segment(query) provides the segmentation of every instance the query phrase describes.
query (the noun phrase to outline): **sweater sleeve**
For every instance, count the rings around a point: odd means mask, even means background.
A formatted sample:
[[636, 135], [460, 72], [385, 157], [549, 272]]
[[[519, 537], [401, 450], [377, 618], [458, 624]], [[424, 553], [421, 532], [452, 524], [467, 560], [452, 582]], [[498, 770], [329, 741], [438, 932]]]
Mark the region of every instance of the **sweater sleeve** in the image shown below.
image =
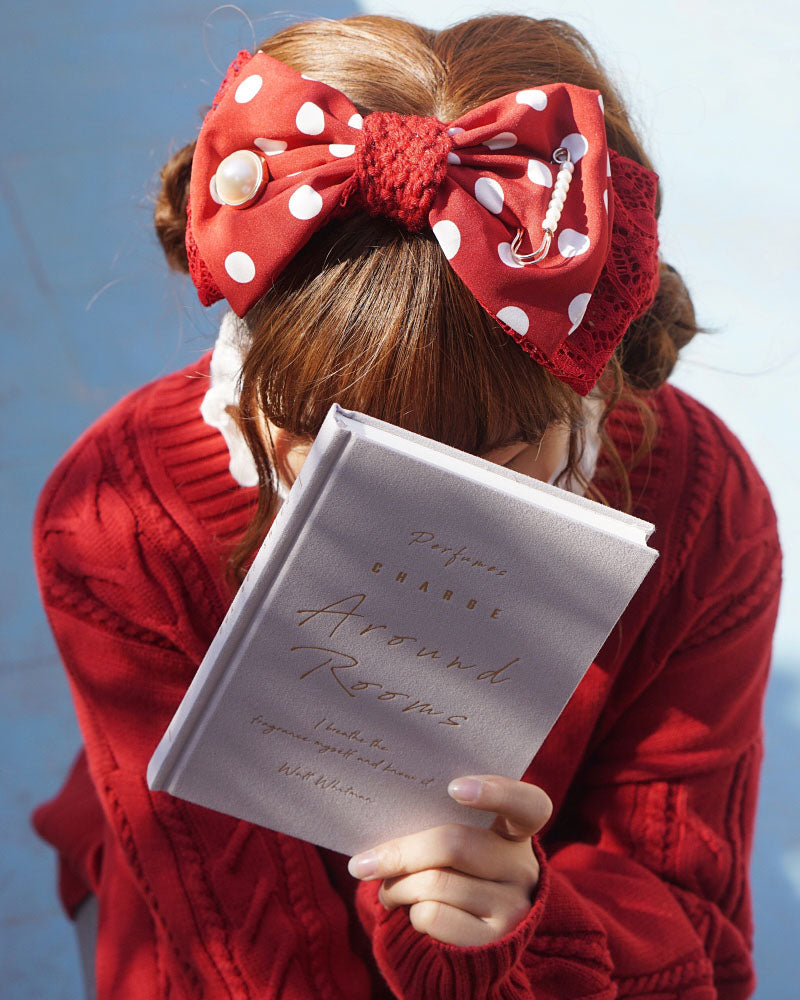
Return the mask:
[[[369, 990], [366, 970], [347, 947], [348, 917], [344, 904], [331, 888], [315, 847], [147, 788], [146, 766], [186, 689], [226, 608], [210, 566], [215, 556], [200, 552], [157, 498], [137, 458], [135, 438], [119, 433], [119, 416], [78, 443], [55, 470], [39, 501], [34, 533], [36, 562], [43, 602], [67, 673], [83, 739], [102, 830], [91, 887], [100, 900], [96, 959], [97, 997], [127, 1000], [151, 997], [216, 1000], [278, 996], [319, 996], [327, 1000], [364, 999]], [[47, 833], [67, 863], [74, 864], [80, 844], [74, 832], [49, 825]]]
[[[535, 901], [526, 919], [504, 939], [483, 947], [461, 948], [443, 944], [412, 929], [405, 907], [386, 913], [377, 898], [377, 883], [359, 886], [359, 911], [380, 968], [398, 998], [445, 996], [462, 1000], [478, 996], [498, 1000], [605, 1000], [625, 996], [695, 1000], [744, 1000], [754, 989], [751, 912], [748, 875], [762, 748], [762, 707], [779, 596], [781, 559], [775, 517], [767, 491], [751, 465], [729, 457], [717, 497], [696, 536], [680, 573], [661, 598], [615, 685], [613, 706], [601, 715], [584, 762], [541, 844], [533, 838], [542, 871]], [[537, 775], [537, 782], [547, 789], [547, 775]]]

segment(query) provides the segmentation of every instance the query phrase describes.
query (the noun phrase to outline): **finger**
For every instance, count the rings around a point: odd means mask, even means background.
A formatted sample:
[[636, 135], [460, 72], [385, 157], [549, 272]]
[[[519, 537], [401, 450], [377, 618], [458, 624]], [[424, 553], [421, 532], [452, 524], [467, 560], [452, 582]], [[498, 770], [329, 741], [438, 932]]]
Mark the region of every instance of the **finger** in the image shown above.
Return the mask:
[[529, 844], [512, 845], [489, 830], [457, 824], [449, 824], [395, 839], [350, 859], [348, 866], [351, 876], [362, 879], [386, 879], [434, 868], [448, 868], [491, 881], [529, 884], [538, 877], [538, 865]]
[[379, 891], [379, 898], [384, 907], [390, 910], [402, 905], [412, 905], [428, 899], [448, 904], [480, 918], [487, 919], [514, 906], [524, 896], [518, 887], [468, 876], [454, 870], [437, 868], [384, 880]]
[[485, 945], [497, 939], [498, 935], [492, 924], [446, 903], [432, 900], [426, 900], [410, 906], [409, 918], [412, 925], [418, 932], [427, 934], [441, 942], [463, 947]]
[[500, 820], [493, 825], [493, 831], [508, 839], [517, 840], [527, 840], [541, 829], [551, 816], [553, 807], [550, 798], [540, 787], [524, 781], [518, 781], [497, 775], [462, 776], [449, 783], [448, 792], [457, 801], [472, 808], [497, 813]]

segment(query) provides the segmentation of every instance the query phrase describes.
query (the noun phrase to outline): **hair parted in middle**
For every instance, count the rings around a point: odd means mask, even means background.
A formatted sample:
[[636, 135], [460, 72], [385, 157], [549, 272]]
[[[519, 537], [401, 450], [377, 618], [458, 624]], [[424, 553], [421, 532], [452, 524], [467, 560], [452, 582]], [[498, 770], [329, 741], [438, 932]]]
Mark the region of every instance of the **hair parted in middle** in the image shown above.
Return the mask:
[[[361, 214], [332, 222], [316, 233], [247, 315], [238, 419], [259, 471], [259, 502], [253, 521], [231, 559], [238, 576], [263, 536], [274, 511], [276, 458], [264, 417], [302, 443], [315, 437], [332, 402], [363, 412], [477, 455], [516, 441], [539, 442], [548, 426], [558, 422], [570, 428], [569, 460], [557, 483], [572, 477], [596, 500], [607, 502], [598, 482], [587, 483], [579, 468], [584, 441], [585, 410], [580, 395], [528, 357], [481, 306], [451, 268], [430, 230], [413, 233], [390, 221]], [[372, 16], [302, 22], [281, 30], [257, 47], [272, 57], [345, 93], [363, 116], [375, 111], [435, 117], [446, 122], [515, 90], [561, 82], [598, 90], [603, 94], [608, 145], [619, 153], [651, 168], [618, 95], [588, 42], [573, 28], [559, 20], [500, 15], [474, 18], [437, 33], [395, 18]], [[623, 400], [634, 406], [643, 426], [642, 446], [630, 465], [646, 454], [658, 429], [648, 398], [669, 376], [681, 347], [697, 332], [692, 302], [677, 272], [662, 262], [659, 289], [652, 307], [631, 325], [595, 389], [606, 402], [600, 425], [601, 445], [617, 476], [625, 506], [630, 507], [627, 470], [605, 427], [607, 415]], [[193, 142], [178, 152], [165, 166], [155, 212], [156, 228], [172, 267], [189, 272], [184, 241]]]

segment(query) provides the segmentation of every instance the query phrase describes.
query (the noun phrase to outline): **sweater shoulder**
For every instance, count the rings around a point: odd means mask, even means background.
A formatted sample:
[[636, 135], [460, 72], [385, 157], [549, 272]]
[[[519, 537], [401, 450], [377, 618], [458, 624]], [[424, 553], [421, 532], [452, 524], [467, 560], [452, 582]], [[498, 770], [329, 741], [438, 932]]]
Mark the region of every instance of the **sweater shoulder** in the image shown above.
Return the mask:
[[763, 527], [776, 528], [777, 520], [770, 493], [753, 459], [739, 438], [721, 418], [703, 403], [675, 386], [665, 385], [659, 395], [659, 412], [663, 435], [668, 438], [673, 449], [679, 448], [686, 460], [672, 464], [670, 474], [680, 482], [680, 491], [696, 509], [689, 525], [685, 542], [691, 543], [704, 524], [711, 521], [722, 534], [720, 540], [737, 542]]
[[[122, 440], [139, 449], [164, 432], [169, 436], [170, 425], [176, 427], [192, 421], [201, 429], [200, 403], [207, 387], [209, 372], [209, 359], [206, 355], [196, 363], [184, 369], [163, 375], [128, 393], [93, 422], [66, 451], [49, 476], [40, 496], [37, 517], [46, 516], [48, 510], [64, 496], [64, 481], [80, 470], [94, 476], [98, 474], [97, 455], [111, 444], [118, 444]], [[124, 463], [118, 454], [105, 455], [106, 461], [116, 466]], [[213, 437], [213, 429], [209, 428], [208, 438]]]
[[633, 477], [640, 490], [636, 512], [657, 525], [650, 543], [661, 552], [661, 596], [669, 590], [680, 591], [683, 607], [694, 606], [697, 618], [714, 619], [718, 628], [732, 615], [741, 616], [772, 600], [781, 583], [781, 553], [776, 515], [769, 490], [749, 453], [735, 433], [709, 407], [677, 387], [667, 384], [655, 394], [654, 403], [659, 427], [648, 470]]
[[216, 621], [220, 612], [221, 573], [212, 571], [209, 550], [222, 551], [220, 529], [232, 538], [241, 527], [241, 512], [248, 507], [250, 497], [242, 499], [227, 469], [228, 455], [223, 435], [203, 421], [199, 407], [208, 385], [208, 356], [198, 363], [159, 378], [127, 395], [86, 430], [58, 463], [41, 492], [34, 521], [34, 556], [43, 600], [48, 609], [56, 607], [84, 621], [153, 644], [185, 647], [185, 638], [178, 635], [187, 616], [180, 611], [191, 605], [198, 620]]
[[[134, 505], [151, 506], [153, 499], [152, 468], [145, 468], [150, 450], [160, 451], [162, 435], [169, 441], [170, 431], [186, 425], [197, 425], [191, 432], [194, 436], [202, 431], [199, 407], [208, 373], [208, 363], [201, 361], [199, 365], [163, 376], [129, 393], [93, 422], [70, 447], [58, 462], [46, 481], [39, 498], [35, 518], [35, 533], [49, 525], [76, 520], [92, 535], [92, 521], [86, 521], [88, 512], [97, 509], [97, 493], [104, 485], [111, 484]], [[210, 442], [215, 432], [209, 427], [207, 437]]]

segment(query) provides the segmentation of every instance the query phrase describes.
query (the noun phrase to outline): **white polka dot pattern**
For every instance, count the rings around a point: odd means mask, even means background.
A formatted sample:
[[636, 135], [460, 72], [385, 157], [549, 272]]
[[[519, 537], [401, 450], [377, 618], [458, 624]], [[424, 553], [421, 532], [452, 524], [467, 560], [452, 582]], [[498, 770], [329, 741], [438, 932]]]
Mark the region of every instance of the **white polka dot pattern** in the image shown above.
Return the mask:
[[314, 103], [306, 101], [300, 108], [296, 116], [296, 124], [299, 131], [307, 135], [319, 135], [324, 131], [325, 125], [324, 113], [320, 107]]
[[535, 184], [545, 187], [552, 187], [553, 181], [551, 170], [547, 164], [537, 159], [530, 159], [528, 163], [527, 174], [528, 178]]
[[263, 78], [259, 75], [255, 74], [249, 76], [240, 83], [237, 87], [234, 96], [235, 101], [240, 104], [248, 103], [256, 96], [261, 89], [263, 84]]
[[225, 270], [232, 279], [238, 283], [242, 284], [246, 284], [250, 282], [254, 279], [256, 272], [255, 264], [250, 256], [244, 252], [240, 251], [235, 251], [228, 254], [224, 261]]
[[440, 245], [447, 259], [450, 260], [458, 253], [461, 243], [461, 234], [457, 225], [453, 222], [449, 220], [439, 220], [432, 228], [433, 233]]
[[255, 138], [253, 144], [268, 156], [275, 155], [284, 152], [287, 148], [287, 142], [283, 140], [277, 140], [265, 138]]
[[591, 297], [591, 293], [581, 293], [573, 298], [568, 307], [568, 316], [572, 325], [568, 333], [571, 334], [578, 328], [583, 319]]
[[524, 267], [513, 258], [510, 242], [503, 242], [498, 245], [497, 250], [499, 258], [504, 265], [511, 268], [520, 268]]
[[588, 142], [582, 134], [578, 133], [572, 133], [563, 138], [560, 145], [568, 150], [573, 163], [577, 163], [585, 154], [588, 150]]
[[300, 220], [307, 220], [315, 217], [321, 212], [323, 205], [322, 197], [311, 185], [302, 185], [293, 192], [289, 199], [288, 205], [291, 215]]
[[504, 203], [504, 195], [503, 190], [499, 182], [492, 178], [480, 177], [475, 184], [475, 196], [478, 202], [490, 212], [496, 215], [502, 211]]
[[[610, 198], [618, 198], [607, 175], [603, 94], [567, 84], [529, 85], [430, 130], [432, 139], [439, 129], [437, 162], [444, 179], [430, 202], [429, 224], [445, 258], [487, 311], [541, 360], [541, 350], [579, 391], [594, 374], [596, 332], [592, 293], [597, 285], [609, 236]], [[234, 311], [242, 316], [275, 280], [292, 256], [324, 225], [353, 188], [364, 131], [374, 120], [376, 143], [382, 135], [377, 118], [366, 121], [347, 96], [319, 81], [304, 80], [300, 73], [260, 52], [248, 59], [239, 57], [200, 131], [192, 196], [193, 234], [206, 270], [192, 273], [203, 303], [223, 292]], [[220, 164], [234, 152], [246, 153], [270, 165], [259, 197], [237, 211], [223, 184]], [[542, 240], [542, 224], [551, 205], [563, 211], [539, 261], [523, 264], [515, 251], [515, 234], [522, 231], [530, 260]], [[576, 375], [558, 351], [569, 331], [578, 356], [587, 358], [587, 372]], [[562, 145], [577, 165], [569, 192], [552, 155]], [[387, 194], [386, 212], [395, 211]]]
[[526, 105], [537, 111], [543, 111], [547, 106], [548, 100], [547, 96], [543, 91], [536, 89], [530, 89], [518, 92], [515, 99], [516, 103]]
[[515, 306], [508, 306], [499, 310], [496, 315], [498, 320], [503, 323], [519, 335], [525, 335], [528, 331], [530, 323], [528, 316], [523, 310]]
[[483, 145], [494, 151], [510, 148], [516, 145], [518, 141], [517, 135], [509, 131], [507, 132], [502, 132], [484, 141]]
[[586, 252], [590, 246], [590, 240], [588, 236], [580, 233], [573, 229], [565, 228], [558, 233], [558, 246], [560, 254], [566, 258], [578, 256]]

